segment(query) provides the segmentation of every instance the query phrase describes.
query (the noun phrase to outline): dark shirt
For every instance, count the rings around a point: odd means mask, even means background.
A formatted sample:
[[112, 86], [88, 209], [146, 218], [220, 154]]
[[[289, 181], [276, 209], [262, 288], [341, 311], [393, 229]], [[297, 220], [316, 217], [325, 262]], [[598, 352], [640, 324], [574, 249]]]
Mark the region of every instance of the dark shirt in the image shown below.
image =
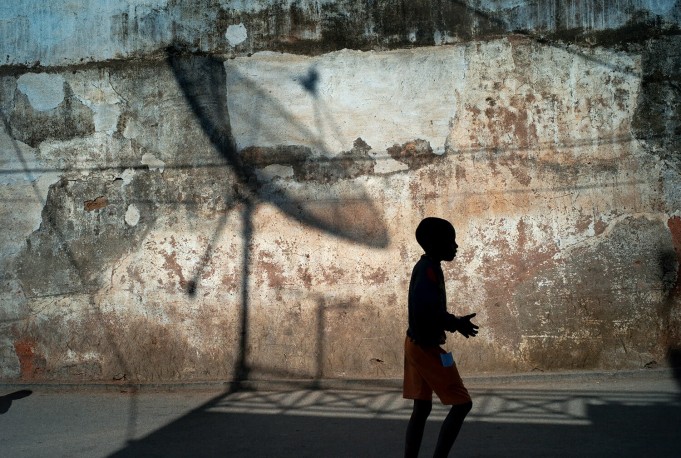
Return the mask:
[[446, 310], [446, 292], [443, 272], [439, 263], [424, 255], [416, 264], [413, 269], [409, 288], [408, 303], [409, 327], [407, 333], [417, 344], [424, 346], [435, 346], [444, 344], [446, 340], [445, 331], [454, 332], [456, 328], [457, 318]]

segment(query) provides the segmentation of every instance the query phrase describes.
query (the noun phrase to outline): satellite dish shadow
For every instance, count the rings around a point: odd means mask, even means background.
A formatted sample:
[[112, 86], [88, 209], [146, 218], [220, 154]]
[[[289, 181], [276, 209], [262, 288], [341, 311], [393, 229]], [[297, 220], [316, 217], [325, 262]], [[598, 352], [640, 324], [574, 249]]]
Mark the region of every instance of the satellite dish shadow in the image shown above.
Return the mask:
[[[293, 197], [283, 188], [273, 183], [268, 183], [267, 192], [263, 192], [254, 171], [244, 164], [237, 150], [232, 137], [227, 102], [227, 86], [226, 73], [223, 61], [210, 56], [196, 55], [185, 55], [170, 48], [167, 52], [167, 60], [186, 99], [201, 127], [217, 151], [234, 173], [242, 191], [242, 197], [253, 204], [263, 202], [273, 205], [290, 217], [306, 225], [355, 243], [371, 247], [382, 248], [386, 247], [389, 241], [387, 228], [379, 216], [381, 213], [366, 194], [360, 189], [359, 197], [347, 202], [342, 199], [318, 201], [312, 188], [308, 191], [310, 195]], [[277, 112], [286, 114], [285, 107], [277, 106]], [[278, 104], [274, 99], [268, 98], [267, 103]]]

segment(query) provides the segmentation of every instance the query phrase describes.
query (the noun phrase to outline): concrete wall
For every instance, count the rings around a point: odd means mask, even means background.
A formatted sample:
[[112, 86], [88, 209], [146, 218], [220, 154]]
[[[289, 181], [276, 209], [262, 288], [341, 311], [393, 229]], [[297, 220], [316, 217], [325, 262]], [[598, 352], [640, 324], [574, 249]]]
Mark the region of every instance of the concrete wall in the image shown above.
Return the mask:
[[581, 369], [632, 369], [673, 363], [680, 355], [681, 158], [680, 149], [681, 6], [675, 1], [629, 1], [602, 8], [602, 2], [515, 2], [279, 1], [128, 2], [122, 1], [49, 4], [32, 0], [0, 8], [0, 218], [0, 379], [128, 381], [213, 380], [240, 378], [401, 377], [409, 271], [421, 253], [412, 232], [424, 215], [448, 217], [458, 229], [459, 257], [444, 266], [452, 313], [476, 312], [481, 331], [475, 340], [452, 336], [448, 343], [464, 373]]

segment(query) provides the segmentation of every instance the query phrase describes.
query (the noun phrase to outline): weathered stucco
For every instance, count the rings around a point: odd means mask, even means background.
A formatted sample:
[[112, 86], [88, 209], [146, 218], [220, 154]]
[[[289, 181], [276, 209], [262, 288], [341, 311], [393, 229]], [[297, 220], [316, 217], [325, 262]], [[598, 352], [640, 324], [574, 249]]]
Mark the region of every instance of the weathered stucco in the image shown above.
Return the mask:
[[0, 5], [0, 65], [68, 65], [138, 57], [159, 52], [169, 46], [178, 46], [188, 51], [242, 56], [264, 50], [310, 55], [345, 49], [380, 50], [418, 46], [438, 46], [518, 32], [540, 39], [555, 37], [588, 44], [601, 43], [612, 44], [636, 41], [678, 29], [681, 24], [681, 8], [677, 0], [621, 0], [614, 2], [595, 0], [578, 0], [567, 2], [548, 0], [529, 1], [483, 0], [452, 1], [422, 0], [200, 0], [189, 2], [175, 0], [50, 2], [27, 0]]
[[[89, 33], [89, 21], [68, 23], [51, 35], [31, 23], [50, 24], [70, 12], [67, 6], [38, 8], [38, 2], [23, 2], [16, 10], [0, 6], [0, 34], [5, 64], [0, 71], [0, 267], [0, 379], [158, 382], [242, 378], [400, 377], [406, 316], [406, 291], [411, 269], [420, 254], [412, 232], [424, 215], [448, 217], [458, 229], [459, 256], [444, 268], [453, 313], [476, 312], [481, 331], [475, 340], [452, 336], [448, 343], [465, 373], [579, 369], [628, 369], [670, 364], [680, 352], [681, 169], [679, 139], [681, 39], [675, 34], [679, 5], [632, 1], [629, 10], [598, 9], [590, 2], [572, 2], [573, 8], [539, 9], [540, 2], [283, 2], [204, 2], [190, 12], [179, 2], [158, 1], [132, 5], [122, 1], [87, 5], [74, 14], [111, 25], [111, 34]], [[578, 10], [583, 21], [563, 20]]]

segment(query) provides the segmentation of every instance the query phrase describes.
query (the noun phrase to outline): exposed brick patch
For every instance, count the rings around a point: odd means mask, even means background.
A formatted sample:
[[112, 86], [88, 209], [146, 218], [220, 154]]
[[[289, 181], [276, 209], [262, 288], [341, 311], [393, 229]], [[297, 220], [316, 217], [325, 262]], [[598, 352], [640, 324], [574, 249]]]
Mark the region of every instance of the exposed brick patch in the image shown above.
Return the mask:
[[31, 380], [44, 371], [44, 367], [45, 363], [44, 358], [40, 357], [36, 351], [36, 344], [35, 340], [28, 338], [23, 338], [16, 341], [14, 344], [15, 351], [20, 363], [20, 376], [22, 380]]
[[100, 209], [106, 207], [109, 203], [108, 199], [104, 196], [100, 196], [92, 200], [88, 200], [84, 202], [84, 210], [89, 212]]

